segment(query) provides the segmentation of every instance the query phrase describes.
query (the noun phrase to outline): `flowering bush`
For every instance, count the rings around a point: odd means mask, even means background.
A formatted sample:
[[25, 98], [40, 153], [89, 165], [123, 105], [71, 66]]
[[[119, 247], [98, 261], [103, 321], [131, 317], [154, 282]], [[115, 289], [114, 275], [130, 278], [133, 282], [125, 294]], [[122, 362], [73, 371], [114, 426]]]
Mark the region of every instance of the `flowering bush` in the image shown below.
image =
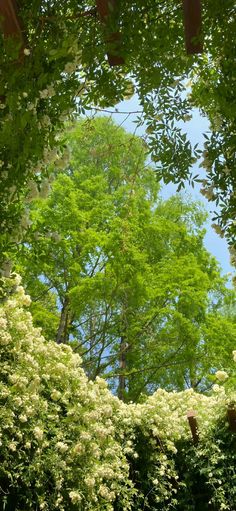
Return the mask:
[[[0, 393], [2, 407], [0, 413], [0, 493], [4, 511], [62, 510], [125, 511], [157, 510], [162, 511], [174, 509], [188, 511], [210, 509], [216, 511], [226, 510], [234, 511], [236, 498], [235, 439], [226, 419], [227, 408], [235, 403], [235, 391], [230, 389], [226, 394], [223, 386], [215, 385], [211, 396], [197, 394], [191, 389], [180, 393], [168, 392], [160, 389], [143, 403], [126, 405], [108, 391], [105, 382], [99, 378], [94, 382], [89, 382], [80, 366], [80, 357], [68, 346], [45, 341], [39, 330], [33, 327], [31, 315], [25, 308], [30, 304], [30, 297], [25, 294], [18, 275], [1, 280], [0, 298], [1, 302], [0, 317], [1, 340]], [[196, 410], [199, 429], [199, 442], [194, 446], [186, 417], [188, 410]]]
[[99, 379], [94, 383], [88, 381], [80, 365], [80, 357], [72, 352], [69, 346], [46, 342], [40, 334], [40, 330], [33, 327], [31, 315], [23, 308], [30, 304], [30, 298], [25, 294], [17, 276], [13, 279], [5, 279], [4, 302], [0, 314], [1, 339], [0, 343], [1, 357], [0, 379], [1, 393], [1, 450], [0, 491], [8, 509], [37, 510], [69, 509], [88, 510], [113, 510], [112, 504], [119, 494], [120, 509], [129, 510], [132, 493], [128, 475], [129, 468], [121, 444], [116, 438], [114, 427], [119, 431], [118, 420], [114, 421], [119, 404], [118, 400], [109, 393], [103, 380]]

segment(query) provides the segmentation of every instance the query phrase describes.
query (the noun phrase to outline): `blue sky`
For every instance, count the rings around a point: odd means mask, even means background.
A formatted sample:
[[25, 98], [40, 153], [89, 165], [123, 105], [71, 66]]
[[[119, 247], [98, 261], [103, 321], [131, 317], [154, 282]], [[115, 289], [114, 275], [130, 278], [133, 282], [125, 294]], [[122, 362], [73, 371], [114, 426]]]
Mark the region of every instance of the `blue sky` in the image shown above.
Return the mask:
[[[196, 183], [194, 189], [186, 183], [186, 192], [191, 195], [193, 199], [200, 200], [204, 205], [209, 214], [209, 218], [206, 224], [206, 228], [205, 245], [209, 252], [213, 254], [219, 262], [222, 269], [223, 274], [231, 273], [233, 270], [230, 264], [230, 258], [229, 253], [225, 239], [220, 238], [211, 227], [211, 212], [216, 209], [214, 202], [208, 202], [200, 193], [200, 185]], [[109, 108], [109, 111], [114, 112], [113, 117], [116, 123], [121, 124], [127, 131], [134, 132], [136, 128], [136, 124], [134, 124], [137, 113], [132, 113], [128, 116], [127, 112], [134, 112], [141, 110], [137, 97], [134, 97], [130, 100], [124, 101], [118, 104], [114, 109]], [[194, 111], [192, 120], [182, 125], [193, 145], [197, 143], [202, 147], [204, 139], [202, 134], [208, 130], [208, 124], [207, 119], [201, 116], [197, 110]], [[165, 199], [176, 192], [176, 186], [172, 184], [162, 186], [162, 195]], [[139, 128], [135, 133], [141, 136], [145, 133], [145, 126]], [[203, 170], [199, 168], [197, 163], [193, 168], [196, 175], [200, 171], [203, 176]], [[120, 113], [114, 113], [116, 108]]]

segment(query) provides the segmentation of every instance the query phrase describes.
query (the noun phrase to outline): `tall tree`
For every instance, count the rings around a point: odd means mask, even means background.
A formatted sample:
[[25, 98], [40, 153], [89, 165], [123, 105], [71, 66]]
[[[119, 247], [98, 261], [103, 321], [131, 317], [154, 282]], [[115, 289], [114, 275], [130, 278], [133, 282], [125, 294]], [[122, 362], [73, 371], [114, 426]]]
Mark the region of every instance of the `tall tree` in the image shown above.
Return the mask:
[[[146, 164], [146, 148], [142, 140], [128, 134], [107, 118], [98, 118], [93, 121], [82, 121], [71, 128], [68, 137], [68, 146], [71, 153], [70, 161], [63, 173], [56, 171], [56, 177], [48, 199], [34, 199], [31, 209], [31, 225], [18, 255], [17, 266], [22, 269], [27, 289], [33, 298], [32, 311], [35, 319], [49, 337], [53, 337], [57, 343], [71, 342], [82, 355], [87, 373], [93, 380], [98, 374], [107, 377], [121, 398], [137, 399], [141, 392], [149, 392], [161, 383], [168, 388], [182, 388], [187, 385], [204, 390], [210, 382], [206, 375], [221, 361], [231, 358], [232, 344], [235, 337], [235, 328], [231, 321], [222, 317], [219, 310], [225, 297], [229, 295], [216, 262], [203, 246], [205, 214], [199, 204], [179, 196], [163, 201], [158, 194], [158, 187], [153, 169]], [[219, 343], [223, 334], [225, 339], [224, 350]]]

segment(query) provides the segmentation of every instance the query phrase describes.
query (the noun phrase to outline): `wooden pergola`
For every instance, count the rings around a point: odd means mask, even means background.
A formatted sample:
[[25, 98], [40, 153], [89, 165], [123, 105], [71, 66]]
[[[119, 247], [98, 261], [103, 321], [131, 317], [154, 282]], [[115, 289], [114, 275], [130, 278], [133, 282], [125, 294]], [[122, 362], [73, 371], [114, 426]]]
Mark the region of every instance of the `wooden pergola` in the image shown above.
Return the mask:
[[[182, 0], [183, 6], [183, 17], [185, 37], [185, 43], [186, 51], [188, 55], [199, 53], [203, 51], [201, 36], [201, 0]], [[24, 35], [24, 28], [20, 19], [19, 12], [19, 6], [16, 0], [0, 0], [0, 22], [3, 35], [5, 39], [9, 37], [15, 38], [20, 44], [20, 57], [23, 58], [23, 48], [26, 43]], [[107, 55], [110, 66], [115, 66], [124, 64], [124, 58], [119, 52], [122, 40], [122, 35], [119, 31], [108, 34], [106, 37], [106, 41], [108, 48]], [[110, 18], [114, 12], [119, 17], [117, 0], [96, 0], [96, 6], [99, 17], [105, 29], [109, 26]]]

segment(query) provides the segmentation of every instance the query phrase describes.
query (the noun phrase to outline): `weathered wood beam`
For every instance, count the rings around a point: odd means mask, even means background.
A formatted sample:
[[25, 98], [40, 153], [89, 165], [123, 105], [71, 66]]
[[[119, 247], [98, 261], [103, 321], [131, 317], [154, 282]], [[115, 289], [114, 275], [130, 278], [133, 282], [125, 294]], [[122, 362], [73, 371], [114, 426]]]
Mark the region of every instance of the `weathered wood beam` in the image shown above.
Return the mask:
[[193, 442], [195, 444], [197, 444], [199, 441], [199, 434], [197, 421], [196, 416], [197, 415], [195, 411], [192, 410], [187, 413], [187, 417], [192, 436]]
[[[21, 21], [18, 15], [18, 6], [16, 0], [0, 0], [0, 29], [2, 32], [4, 39], [13, 38], [19, 46], [19, 59], [17, 60], [17, 64], [23, 61], [24, 56], [24, 52], [23, 52], [25, 44], [25, 39], [23, 33], [23, 29]], [[5, 102], [5, 96], [1, 95], [0, 100], [1, 102]]]
[[[118, 32], [113, 32], [108, 35], [106, 41], [108, 45], [114, 48], [114, 53], [112, 50], [108, 50], [108, 61], [111, 67], [124, 64], [124, 58], [119, 55], [119, 51], [121, 46], [121, 34]], [[96, 0], [97, 10], [99, 14], [101, 20], [105, 28], [108, 25], [112, 15], [117, 9], [117, 0]]]
[[236, 433], [236, 409], [234, 408], [229, 407], [227, 411], [227, 416], [229, 424], [230, 430], [234, 433]]
[[21, 41], [23, 46], [24, 38], [22, 25], [18, 13], [18, 6], [16, 0], [0, 0], [0, 24], [3, 34], [4, 38], [13, 37], [18, 39], [18, 41]]
[[203, 46], [201, 38], [201, 30], [202, 26], [201, 13], [201, 0], [183, 0], [184, 23], [185, 37], [185, 43], [187, 54], [195, 54], [203, 52]]

